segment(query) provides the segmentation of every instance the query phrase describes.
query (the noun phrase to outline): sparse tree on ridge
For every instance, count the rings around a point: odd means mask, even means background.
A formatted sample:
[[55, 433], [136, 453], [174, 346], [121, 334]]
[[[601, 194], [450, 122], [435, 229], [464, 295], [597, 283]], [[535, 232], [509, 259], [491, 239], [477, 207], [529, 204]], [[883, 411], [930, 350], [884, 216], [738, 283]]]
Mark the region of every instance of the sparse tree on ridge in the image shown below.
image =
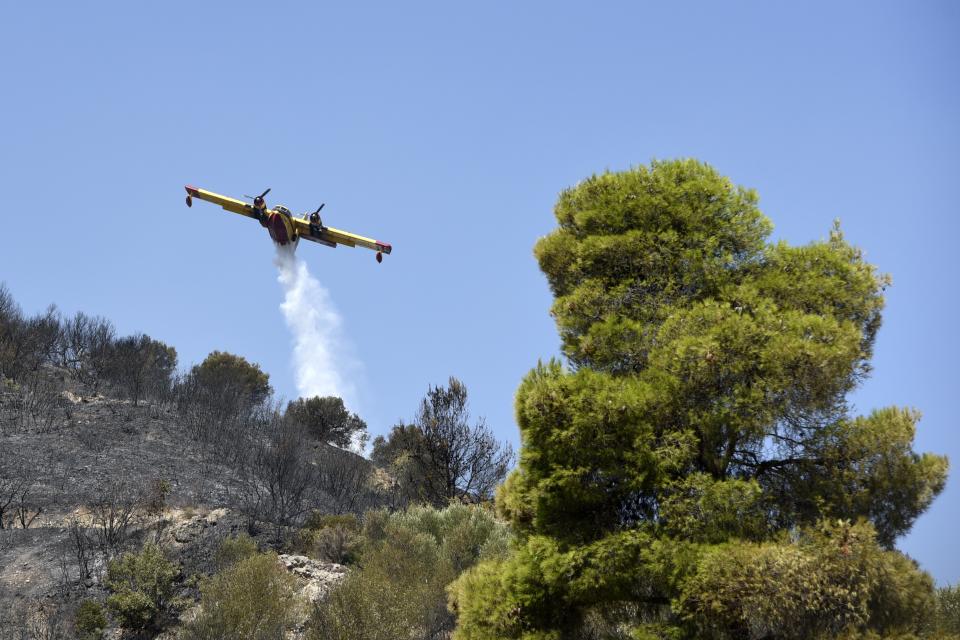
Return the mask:
[[213, 350], [200, 365], [195, 365], [190, 372], [196, 379], [200, 386], [214, 394], [225, 394], [236, 395], [239, 401], [251, 405], [257, 405], [265, 401], [272, 392], [269, 382], [269, 375], [262, 371], [257, 363], [251, 363], [241, 356]]
[[397, 424], [393, 427], [386, 437], [378, 435], [373, 441], [371, 460], [376, 466], [388, 472], [393, 484], [393, 493], [396, 497], [399, 505], [415, 502], [429, 502], [426, 495], [424, 474], [429, 470], [420, 463], [416, 452], [424, 450], [423, 435], [419, 428], [414, 425]]
[[4, 283], [0, 283], [0, 376], [10, 377], [14, 359], [14, 341], [23, 319], [21, 310]]
[[311, 437], [319, 441], [329, 443], [342, 448], [348, 448], [356, 438], [360, 445], [367, 441], [367, 424], [356, 414], [351, 414], [346, 408], [341, 397], [323, 397], [301, 398], [289, 403], [286, 410], [286, 417], [306, 429]]
[[162, 395], [169, 390], [177, 362], [176, 350], [144, 334], [139, 334], [115, 340], [108, 348], [106, 375], [111, 384], [136, 404], [147, 395]]
[[244, 357], [214, 350], [201, 364], [195, 366], [177, 383], [175, 391], [178, 411], [198, 438], [218, 443], [238, 445], [239, 434], [237, 430], [247, 424], [256, 425], [263, 421], [256, 415], [266, 409], [268, 413], [273, 411], [265, 406], [272, 393], [268, 376], [257, 364], [248, 362]]
[[26, 317], [4, 284], [0, 282], [0, 376], [16, 379], [37, 371], [41, 365], [52, 360], [59, 335], [60, 326], [58, 313], [55, 307], [51, 306], [43, 313], [33, 317]]
[[827, 240], [799, 247], [767, 243], [771, 225], [756, 206], [756, 195], [695, 160], [680, 160], [595, 176], [562, 193], [555, 209], [560, 228], [538, 242], [534, 251], [556, 299], [552, 308], [572, 370], [554, 361], [531, 370], [517, 392], [516, 410], [523, 441], [519, 464], [497, 494], [498, 509], [512, 522], [521, 542], [508, 561], [483, 563], [462, 576], [452, 588], [452, 602], [460, 616], [458, 640], [581, 637], [706, 638], [811, 638], [863, 632], [892, 636], [919, 632], [934, 607], [932, 579], [892, 547], [943, 488], [948, 464], [944, 457], [912, 451], [917, 412], [894, 407], [852, 417], [845, 398], [867, 375], [888, 281], [834, 228]]
[[79, 311], [74, 317], [64, 320], [61, 324], [61, 334], [57, 346], [57, 364], [67, 369], [77, 381], [96, 392], [105, 375], [109, 358], [110, 347], [115, 342], [115, 331], [112, 323], [103, 318], [89, 316]]

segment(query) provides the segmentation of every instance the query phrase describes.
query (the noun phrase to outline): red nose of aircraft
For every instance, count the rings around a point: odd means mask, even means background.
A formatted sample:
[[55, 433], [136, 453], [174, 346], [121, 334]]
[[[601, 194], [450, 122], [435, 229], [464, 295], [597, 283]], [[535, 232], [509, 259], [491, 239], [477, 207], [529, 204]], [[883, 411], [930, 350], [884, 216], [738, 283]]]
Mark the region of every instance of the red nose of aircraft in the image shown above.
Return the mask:
[[268, 226], [269, 233], [274, 242], [282, 246], [288, 244], [290, 241], [285, 223], [281, 214], [275, 212], [270, 215]]

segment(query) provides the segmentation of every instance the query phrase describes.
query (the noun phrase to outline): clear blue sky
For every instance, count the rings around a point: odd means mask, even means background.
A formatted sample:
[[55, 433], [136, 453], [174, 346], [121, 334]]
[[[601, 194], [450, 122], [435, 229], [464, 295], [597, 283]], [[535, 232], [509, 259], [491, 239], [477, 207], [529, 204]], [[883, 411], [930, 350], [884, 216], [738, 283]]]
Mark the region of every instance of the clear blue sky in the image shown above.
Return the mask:
[[558, 353], [548, 289], [530, 252], [534, 241], [554, 227], [552, 208], [559, 191], [596, 171], [623, 169], [655, 158], [698, 157], [760, 194], [762, 208], [776, 225], [776, 236], [798, 244], [825, 237], [834, 217], [841, 218], [848, 237], [894, 279], [876, 352], [875, 375], [854, 398], [859, 410], [894, 403], [924, 411], [916, 448], [949, 454], [955, 466], [947, 489], [901, 545], [942, 583], [960, 582], [960, 558], [948, 536], [960, 520], [960, 444], [952, 402], [958, 395], [957, 181], [960, 174], [960, 6], [952, 2], [716, 3], [409, 2], [301, 4], [275, 3], [7, 3], [0, 49], [0, 185], [3, 195], [0, 277], [29, 313], [54, 302], [69, 314], [79, 309], [111, 318], [123, 333], [143, 331], [176, 347], [185, 366], [217, 348], [260, 362], [281, 395], [294, 396], [290, 335], [278, 309], [281, 293], [265, 231], [203, 202], [187, 210], [182, 186], [189, 183], [232, 195], [273, 188], [272, 199], [300, 212], [326, 201], [325, 222], [394, 243], [395, 251], [379, 266], [368, 251], [301, 245], [300, 254], [331, 294], [363, 370], [357, 377], [361, 410], [375, 435], [413, 413], [426, 388], [455, 375], [467, 383], [475, 415], [483, 415], [501, 438], [518, 443], [511, 402], [519, 380], [536, 361]]

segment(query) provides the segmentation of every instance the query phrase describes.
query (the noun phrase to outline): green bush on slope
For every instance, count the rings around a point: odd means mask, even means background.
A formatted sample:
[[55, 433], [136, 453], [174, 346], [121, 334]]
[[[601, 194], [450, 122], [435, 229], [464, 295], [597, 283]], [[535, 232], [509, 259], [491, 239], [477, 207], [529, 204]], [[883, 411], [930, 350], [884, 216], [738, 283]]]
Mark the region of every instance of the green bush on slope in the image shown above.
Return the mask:
[[142, 631], [154, 625], [174, 606], [175, 582], [180, 573], [179, 566], [167, 559], [159, 547], [148, 544], [139, 553], [127, 553], [109, 563], [105, 585], [111, 594], [106, 601], [108, 609], [122, 628], [137, 631]]
[[455, 618], [447, 607], [446, 587], [463, 570], [483, 558], [501, 557], [508, 547], [509, 535], [505, 526], [495, 520], [489, 511], [479, 506], [453, 505], [444, 509], [422, 506], [391, 514], [381, 510], [365, 514], [360, 563], [316, 610], [312, 620], [311, 639], [316, 640], [393, 640], [397, 638], [434, 638], [453, 629]]
[[216, 640], [222, 638], [235, 638], [247, 640], [283, 640], [298, 605], [294, 591], [295, 579], [281, 566], [275, 552], [248, 554], [201, 584], [201, 609], [195, 619], [184, 626], [183, 633], [184, 640]]

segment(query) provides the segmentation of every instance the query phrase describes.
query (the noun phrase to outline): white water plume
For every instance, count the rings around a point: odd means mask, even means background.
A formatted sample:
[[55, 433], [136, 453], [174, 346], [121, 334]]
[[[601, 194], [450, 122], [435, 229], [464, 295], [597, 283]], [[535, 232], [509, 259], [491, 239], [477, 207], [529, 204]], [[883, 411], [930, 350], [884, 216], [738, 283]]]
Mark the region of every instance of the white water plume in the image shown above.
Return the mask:
[[326, 289], [310, 273], [305, 262], [297, 258], [292, 246], [277, 246], [277, 253], [274, 261], [279, 271], [278, 280], [283, 288], [285, 297], [280, 307], [293, 336], [295, 381], [300, 397], [329, 396], [341, 397], [351, 412], [357, 412], [355, 386], [347, 379], [347, 374], [356, 374], [360, 368], [358, 362], [349, 352], [341, 332], [342, 321]]

